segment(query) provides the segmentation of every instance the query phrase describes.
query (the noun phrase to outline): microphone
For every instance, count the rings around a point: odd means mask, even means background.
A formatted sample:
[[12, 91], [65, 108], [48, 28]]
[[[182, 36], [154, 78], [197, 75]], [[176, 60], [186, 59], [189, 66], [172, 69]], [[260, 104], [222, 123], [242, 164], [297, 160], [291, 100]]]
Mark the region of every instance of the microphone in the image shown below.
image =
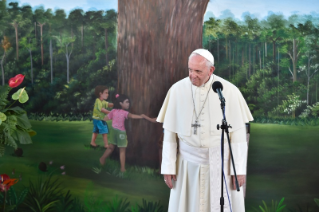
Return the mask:
[[223, 86], [221, 82], [217, 81], [216, 81], [212, 84], [212, 88], [216, 94], [217, 92], [219, 97], [219, 98], [223, 105], [225, 105], [225, 99], [222, 94]]

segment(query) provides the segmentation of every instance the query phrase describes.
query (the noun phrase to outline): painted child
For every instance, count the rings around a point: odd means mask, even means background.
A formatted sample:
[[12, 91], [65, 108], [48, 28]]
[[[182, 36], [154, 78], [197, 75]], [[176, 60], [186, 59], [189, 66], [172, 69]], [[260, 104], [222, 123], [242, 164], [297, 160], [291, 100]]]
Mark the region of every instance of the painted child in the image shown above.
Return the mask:
[[93, 132], [91, 141], [90, 146], [94, 148], [98, 146], [95, 142], [96, 139], [98, 134], [101, 134], [103, 138], [104, 143], [104, 147], [107, 148], [109, 147], [108, 142], [107, 135], [109, 131], [107, 123], [103, 120], [105, 116], [105, 114], [109, 114], [111, 112], [106, 109], [106, 108], [111, 107], [113, 107], [113, 104], [105, 101], [108, 98], [109, 94], [108, 87], [99, 85], [100, 86], [96, 86], [95, 90], [95, 94], [97, 98], [94, 105], [93, 114], [92, 119], [93, 117]]
[[111, 138], [109, 142], [109, 147], [104, 153], [100, 159], [100, 164], [104, 166], [106, 158], [113, 152], [115, 146], [119, 146], [120, 156], [121, 172], [125, 172], [125, 160], [126, 148], [128, 143], [127, 138], [126, 131], [124, 123], [126, 119], [130, 118], [135, 119], [143, 119], [142, 115], [138, 115], [132, 114], [128, 112], [130, 105], [129, 97], [125, 95], [121, 94], [121, 95], [117, 94], [116, 99], [114, 104], [114, 108], [106, 117], [105, 115], [104, 121], [111, 120], [112, 120], [112, 126], [114, 129], [111, 135]]

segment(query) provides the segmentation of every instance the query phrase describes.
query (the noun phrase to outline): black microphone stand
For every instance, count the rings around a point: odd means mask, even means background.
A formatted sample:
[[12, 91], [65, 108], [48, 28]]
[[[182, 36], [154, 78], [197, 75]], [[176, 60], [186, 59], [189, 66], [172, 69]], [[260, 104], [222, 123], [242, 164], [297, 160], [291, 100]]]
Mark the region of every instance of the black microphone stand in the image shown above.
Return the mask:
[[[227, 123], [225, 115], [225, 99], [220, 95], [222, 114], [223, 112], [223, 117], [221, 127], [218, 123], [217, 128], [217, 129], [221, 128], [222, 129], [221, 140], [221, 155], [222, 159], [221, 176], [221, 188], [220, 207], [221, 205], [220, 211], [223, 212], [224, 210], [224, 202], [223, 189], [223, 185], [224, 177], [223, 179], [224, 165], [224, 132], [226, 132], [229, 148], [230, 153], [233, 166], [234, 173], [236, 184], [237, 191], [240, 191], [238, 181], [235, 167], [234, 162], [232, 151], [230, 143], [229, 134], [228, 128], [232, 128], [231, 127], [230, 125], [227, 125]], [[218, 94], [220, 92], [219, 90]]]

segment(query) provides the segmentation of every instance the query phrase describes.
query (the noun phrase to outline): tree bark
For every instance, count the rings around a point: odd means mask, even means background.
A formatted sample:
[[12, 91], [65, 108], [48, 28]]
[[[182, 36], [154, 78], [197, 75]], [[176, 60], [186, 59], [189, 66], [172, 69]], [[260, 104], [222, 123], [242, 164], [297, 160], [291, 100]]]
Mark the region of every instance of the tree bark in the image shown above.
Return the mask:
[[105, 27], [105, 53], [106, 61], [106, 65], [108, 65], [108, 56], [107, 52], [108, 46], [108, 37], [107, 30]]
[[293, 57], [292, 61], [293, 65], [293, 82], [297, 81], [297, 69], [296, 67], [298, 58], [297, 60], [297, 52], [296, 39], [293, 39]]
[[50, 51], [49, 49], [50, 53], [50, 59], [51, 73], [51, 85], [53, 82], [53, 60], [52, 62], [53, 58], [53, 54], [52, 43], [52, 39], [50, 39]]
[[31, 81], [33, 85], [33, 66], [32, 55], [32, 51], [33, 50], [29, 49], [30, 56], [31, 70]]
[[251, 76], [251, 43], [249, 43], [249, 76]]
[[276, 40], [273, 40], [273, 61], [275, 65], [276, 62]]
[[41, 43], [41, 52], [42, 66], [44, 63], [44, 58], [43, 60], [44, 55], [43, 50], [43, 27], [45, 24], [46, 23], [42, 23], [42, 24], [38, 22], [38, 24], [40, 28]]
[[84, 27], [82, 23], [81, 30], [81, 46], [83, 50], [83, 43], [84, 31]]
[[220, 59], [219, 52], [219, 37], [217, 40], [217, 53], [218, 51], [217, 55], [218, 53], [217, 61], [219, 64], [219, 57]]
[[34, 22], [34, 26], [35, 30], [34, 29], [35, 33], [35, 40], [37, 38], [36, 33], [36, 22]]
[[15, 29], [16, 43], [16, 57], [18, 61], [19, 59], [19, 45], [18, 30], [18, 24], [19, 23], [16, 22], [12, 23], [12, 24]]
[[[118, 93], [123, 93], [128, 95], [131, 100], [131, 107], [130, 112], [134, 114], [145, 114], [151, 117], [157, 116], [167, 92], [171, 85], [179, 80], [188, 76], [188, 58], [191, 52], [197, 48], [202, 48], [202, 32], [203, 16], [206, 10], [208, 0], [199, 1], [195, 0], [164, 0], [150, 1], [128, 0], [119, 0], [118, 9], [118, 54], [117, 58], [118, 72]], [[145, 120], [138, 120], [130, 119], [126, 125], [126, 129], [128, 137], [127, 159], [128, 163], [153, 166], [158, 165], [158, 149], [156, 144], [163, 130], [161, 124], [151, 124]]]
[[67, 66], [67, 83], [69, 83], [69, 60], [68, 53], [66, 53], [65, 56], [66, 56]]
[[5, 84], [4, 70], [3, 66], [3, 62], [5, 57], [5, 52], [1, 60], [1, 64], [2, 76], [2, 86], [6, 85]]

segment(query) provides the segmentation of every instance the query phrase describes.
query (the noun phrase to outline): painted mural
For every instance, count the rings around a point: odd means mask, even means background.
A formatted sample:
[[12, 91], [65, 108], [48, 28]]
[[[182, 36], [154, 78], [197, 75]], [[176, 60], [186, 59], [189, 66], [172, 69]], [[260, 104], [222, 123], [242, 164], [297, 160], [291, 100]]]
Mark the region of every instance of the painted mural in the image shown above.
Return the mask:
[[[247, 171], [246, 211], [319, 211], [318, 160], [319, 106], [317, 89], [319, 80], [319, 3], [308, 0], [303, 3], [283, 1], [279, 3], [274, 1], [206, 1], [188, 14], [201, 14], [197, 21], [204, 24], [193, 27], [189, 26], [183, 15], [188, 6], [175, 1], [165, 4], [165, 0], [149, 3], [122, 1], [74, 1], [64, 2], [10, 1], [0, 0], [0, 52], [1, 72], [0, 107], [0, 211], [111, 211], [158, 212], [167, 210], [169, 192], [160, 173], [162, 126], [155, 119], [169, 86], [187, 75], [187, 55], [194, 46], [206, 48], [214, 54], [216, 74], [235, 84], [242, 92], [256, 120], [251, 123]], [[171, 33], [170, 46], [173, 50], [166, 54], [164, 34], [163, 28]], [[111, 126], [115, 122], [126, 130], [128, 134], [121, 134]], [[134, 19], [126, 22], [124, 18], [132, 16], [144, 21], [134, 25]], [[184, 34], [192, 34], [192, 40], [182, 39]], [[129, 120], [119, 119], [114, 109]], [[184, 61], [185, 64], [172, 62], [168, 59]], [[160, 43], [163, 47], [155, 50], [156, 43]], [[163, 35], [157, 42], [158, 36], [163, 30]], [[101, 137], [100, 132], [108, 132]], [[192, 4], [197, 1], [187, 0]]]

